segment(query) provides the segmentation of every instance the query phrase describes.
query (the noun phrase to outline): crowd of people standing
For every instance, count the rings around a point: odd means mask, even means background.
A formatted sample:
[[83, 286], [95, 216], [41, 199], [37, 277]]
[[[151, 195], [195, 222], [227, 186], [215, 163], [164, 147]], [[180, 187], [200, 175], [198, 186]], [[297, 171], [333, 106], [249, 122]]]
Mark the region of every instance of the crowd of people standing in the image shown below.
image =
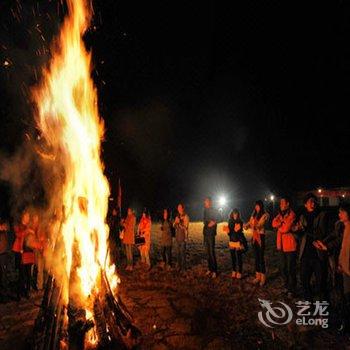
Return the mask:
[[[310, 192], [304, 199], [304, 204], [301, 210], [293, 210], [289, 196], [280, 197], [278, 214], [270, 219], [270, 214], [265, 210], [264, 202], [260, 200], [256, 201], [251, 215], [248, 221], [244, 222], [238, 209], [233, 209], [230, 214], [227, 223], [223, 223], [223, 232], [228, 235], [228, 249], [230, 253], [232, 264], [232, 278], [240, 280], [244, 275], [244, 257], [250, 246], [253, 251], [255, 275], [251, 282], [262, 287], [268, 280], [266, 264], [273, 268], [273, 262], [266, 261], [265, 253], [266, 247], [266, 230], [271, 225], [276, 237], [276, 249], [280, 258], [279, 271], [284, 280], [285, 292], [288, 297], [297, 298], [308, 301], [329, 301], [331, 292], [335, 290], [341, 294], [343, 321], [350, 315], [350, 215], [349, 206], [344, 204], [339, 207], [339, 220], [334, 223], [329, 214], [318, 205], [317, 197]], [[189, 217], [186, 212], [184, 204], [179, 204], [173, 219], [169, 210], [164, 208], [161, 224], [161, 238], [160, 242], [162, 255], [161, 266], [169, 270], [174, 267], [180, 271], [186, 270], [186, 246], [189, 236]], [[146, 268], [150, 269], [151, 220], [146, 211], [142, 214], [141, 221], [137, 224], [135, 215], [129, 207], [127, 217], [121, 221], [120, 230], [121, 243], [124, 243], [127, 257], [127, 270], [133, 270], [132, 244], [140, 250], [141, 262]], [[213, 207], [212, 199], [208, 197], [204, 201], [203, 228], [203, 241], [208, 263], [207, 276], [215, 279], [218, 275], [215, 242], [219, 222], [223, 221], [217, 209]], [[176, 249], [176, 266], [172, 262], [172, 248], [174, 244]], [[298, 276], [302, 288], [298, 289]]]
[[[110, 232], [110, 248], [116, 262], [120, 261], [121, 252], [120, 249], [124, 245], [126, 260], [126, 266], [125, 270], [132, 271], [134, 264], [134, 256], [133, 251], [135, 246], [138, 248], [140, 256], [140, 263], [147, 268], [151, 269], [151, 261], [150, 257], [152, 221], [149, 213], [145, 208], [138, 223], [134, 212], [132, 208], [128, 208], [126, 218], [118, 218], [118, 211], [113, 209], [112, 214], [109, 220]], [[167, 269], [172, 269], [173, 240], [175, 240], [177, 256], [177, 263], [179, 270], [186, 270], [186, 243], [188, 239], [189, 217], [185, 211], [185, 207], [182, 203], [177, 206], [177, 213], [173, 220], [169, 209], [164, 209], [161, 221], [161, 229], [162, 233], [160, 242], [161, 248], [162, 261], [161, 266]]]
[[[14, 241], [11, 250], [13, 255], [14, 267], [18, 277], [16, 285], [16, 295], [17, 301], [23, 297], [29, 298], [31, 290], [42, 290], [44, 286], [44, 249], [46, 242], [45, 232], [41, 229], [39, 215], [36, 211], [24, 210], [19, 220], [14, 226]], [[0, 227], [0, 298], [3, 299], [5, 295], [4, 281], [7, 269], [9, 268], [8, 263], [8, 253], [7, 248], [9, 244], [10, 232], [10, 226], [8, 222], [2, 221]]]
[[[318, 205], [316, 196], [311, 193], [305, 197], [303, 209], [298, 212], [292, 208], [291, 200], [286, 196], [280, 198], [279, 211], [270, 221], [270, 214], [265, 210], [263, 201], [259, 200], [255, 202], [252, 213], [245, 223], [238, 209], [232, 209], [227, 221], [223, 222], [222, 228], [228, 239], [228, 248], [232, 264], [232, 278], [239, 280], [247, 276], [244, 266], [245, 255], [251, 247], [253, 253], [255, 275], [251, 282], [262, 287], [268, 280], [265, 255], [267, 227], [271, 224], [276, 236], [276, 248], [280, 256], [280, 273], [284, 280], [286, 294], [290, 297], [300, 297], [304, 300], [330, 300], [330, 292], [337, 290], [341, 295], [342, 303], [341, 309], [343, 321], [350, 317], [350, 205], [343, 204], [339, 208], [339, 220], [333, 223], [327, 212]], [[39, 290], [43, 288], [45, 279], [44, 254], [48, 235], [42, 228], [38, 212], [25, 210], [14, 227], [15, 238], [11, 248], [18, 277], [16, 292], [17, 299], [24, 297], [29, 298], [30, 289]], [[132, 208], [128, 208], [126, 218], [121, 218], [115, 207], [108, 218], [108, 222], [110, 229], [109, 244], [111, 254], [119, 265], [122, 260], [123, 250], [126, 258], [125, 271], [134, 270], [134, 258], [135, 246], [139, 252], [140, 259], [139, 264], [146, 269], [151, 269], [152, 220], [146, 208], [138, 221]], [[161, 231], [160, 242], [161, 260], [160, 266], [166, 270], [184, 271], [188, 269], [187, 258], [187, 243], [189, 239], [189, 229], [190, 219], [184, 204], [180, 203], [174, 216], [169, 209], [163, 209], [160, 227]], [[213, 207], [212, 199], [208, 197], [204, 200], [203, 223], [203, 244], [208, 263], [207, 277], [216, 278], [218, 274], [218, 265], [216, 257], [216, 238], [219, 222], [223, 221], [217, 209]], [[3, 285], [6, 263], [4, 258], [8, 244], [8, 232], [10, 228], [8, 222], [0, 221], [0, 298], [3, 291]], [[176, 265], [173, 264], [173, 246], [175, 249]], [[300, 292], [298, 286], [298, 272], [301, 288]], [[270, 268], [274, 263], [267, 261]]]

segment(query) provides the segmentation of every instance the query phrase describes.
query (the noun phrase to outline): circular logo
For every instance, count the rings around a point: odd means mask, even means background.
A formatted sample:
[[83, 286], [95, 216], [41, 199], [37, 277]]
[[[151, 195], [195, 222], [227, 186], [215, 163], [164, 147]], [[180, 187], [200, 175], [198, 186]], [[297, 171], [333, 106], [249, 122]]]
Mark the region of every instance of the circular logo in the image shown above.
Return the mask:
[[264, 325], [269, 328], [273, 328], [274, 326], [284, 325], [289, 324], [293, 317], [293, 313], [291, 308], [286, 304], [280, 301], [278, 302], [279, 306], [272, 306], [272, 302], [262, 299], [258, 299], [263, 310], [258, 313], [258, 317], [260, 322]]

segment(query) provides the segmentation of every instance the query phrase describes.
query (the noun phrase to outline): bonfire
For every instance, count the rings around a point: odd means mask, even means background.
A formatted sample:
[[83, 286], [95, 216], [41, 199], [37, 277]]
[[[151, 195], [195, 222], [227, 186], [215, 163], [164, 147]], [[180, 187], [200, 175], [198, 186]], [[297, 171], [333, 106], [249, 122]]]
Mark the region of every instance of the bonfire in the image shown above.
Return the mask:
[[83, 0], [67, 0], [68, 11], [59, 34], [52, 45], [50, 63], [43, 69], [41, 82], [33, 91], [33, 98], [37, 108], [36, 123], [46, 150], [39, 154], [55, 164], [56, 172], [54, 182], [57, 189], [50, 199], [50, 205], [60, 212], [58, 228], [51, 238], [50, 276], [44, 296], [42, 308], [35, 326], [34, 347], [49, 349], [114, 347], [116, 343], [132, 347], [132, 342], [128, 341], [132, 336], [133, 329], [130, 316], [118, 297], [118, 286], [119, 280], [109, 255], [107, 242], [109, 231], [106, 221], [109, 193], [109, 185], [104, 173], [104, 166], [101, 160], [101, 141], [104, 135], [104, 124], [98, 113], [97, 93], [91, 78], [91, 54], [86, 50], [82, 37], [89, 25], [92, 13], [91, 5]]

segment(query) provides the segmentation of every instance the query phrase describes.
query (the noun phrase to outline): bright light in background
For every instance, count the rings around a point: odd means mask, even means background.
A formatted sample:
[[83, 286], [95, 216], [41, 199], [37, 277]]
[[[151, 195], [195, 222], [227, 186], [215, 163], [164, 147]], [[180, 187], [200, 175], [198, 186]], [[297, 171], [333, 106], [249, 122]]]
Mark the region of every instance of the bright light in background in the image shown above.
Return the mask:
[[219, 203], [220, 207], [222, 207], [226, 205], [227, 201], [225, 196], [220, 196], [219, 199]]
[[275, 196], [271, 194], [270, 196], [270, 200], [273, 201], [274, 201], [275, 197]]
[[320, 189], [322, 188], [318, 189], [318, 193], [322, 193], [322, 189]]

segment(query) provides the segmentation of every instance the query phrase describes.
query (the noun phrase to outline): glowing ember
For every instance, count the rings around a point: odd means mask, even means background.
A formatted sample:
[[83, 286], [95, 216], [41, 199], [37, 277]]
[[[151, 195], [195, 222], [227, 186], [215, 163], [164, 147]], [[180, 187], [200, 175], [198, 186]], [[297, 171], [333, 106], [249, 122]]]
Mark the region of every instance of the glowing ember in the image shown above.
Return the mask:
[[[60, 204], [64, 209], [61, 230], [64, 244], [64, 248], [59, 261], [53, 263], [54, 274], [63, 275], [64, 291], [64, 299], [66, 303], [72, 300], [88, 311], [88, 318], [92, 317], [92, 305], [100, 289], [101, 279], [101, 270], [105, 271], [112, 289], [117, 287], [118, 280], [114, 267], [110, 265], [107, 249], [108, 228], [105, 222], [108, 207], [109, 185], [103, 173], [104, 168], [100, 158], [101, 143], [104, 133], [104, 124], [98, 113], [96, 90], [90, 75], [91, 69], [91, 55], [86, 51], [82, 38], [91, 18], [91, 11], [83, 0], [67, 0], [68, 13], [56, 42], [51, 51], [52, 57], [50, 64], [43, 72], [43, 82], [33, 93], [38, 110], [37, 123], [49, 150], [51, 159], [62, 168], [61, 181], [61, 191], [55, 194], [55, 202]], [[63, 273], [58, 271], [62, 260], [65, 266]]]

